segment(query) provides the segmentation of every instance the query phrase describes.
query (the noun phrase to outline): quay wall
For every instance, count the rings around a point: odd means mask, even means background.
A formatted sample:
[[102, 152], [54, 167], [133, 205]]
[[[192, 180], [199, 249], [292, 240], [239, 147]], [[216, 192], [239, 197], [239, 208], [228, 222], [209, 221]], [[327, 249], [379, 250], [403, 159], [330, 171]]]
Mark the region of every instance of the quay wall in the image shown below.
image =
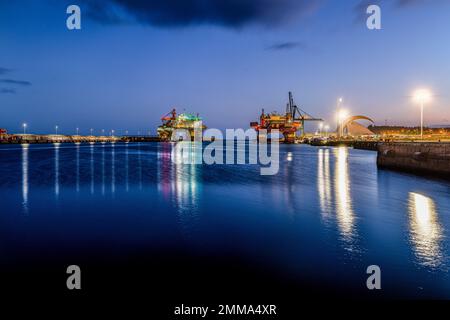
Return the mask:
[[18, 135], [0, 135], [0, 144], [34, 144], [57, 143], [75, 143], [82, 142], [80, 143], [99, 142], [153, 142], [160, 141], [159, 137], [147, 136], [124, 136], [120, 137], [114, 136], [79, 136], [57, 135], [46, 135], [24, 134]]
[[433, 174], [438, 175], [444, 178], [450, 178], [450, 143], [440, 142], [429, 142], [403, 143], [394, 142], [390, 143], [378, 143], [378, 149], [377, 164], [379, 168], [386, 168], [405, 171], [422, 174]]

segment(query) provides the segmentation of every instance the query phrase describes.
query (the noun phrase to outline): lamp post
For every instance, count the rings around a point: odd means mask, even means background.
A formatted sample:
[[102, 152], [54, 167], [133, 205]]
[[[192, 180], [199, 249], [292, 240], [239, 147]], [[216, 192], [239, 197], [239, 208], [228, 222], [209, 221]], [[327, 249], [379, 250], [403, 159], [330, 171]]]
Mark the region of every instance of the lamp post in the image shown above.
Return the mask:
[[78, 137], [79, 134], [79, 128], [77, 126], [76, 131]]
[[329, 125], [325, 125], [324, 127], [327, 138], [328, 136]]
[[424, 122], [423, 118], [424, 114], [424, 107], [427, 102], [431, 101], [431, 99], [432, 95], [430, 91], [426, 89], [418, 89], [414, 94], [414, 100], [419, 103], [421, 110], [420, 129], [420, 136], [422, 141], [423, 139], [423, 128]]
[[319, 125], [319, 135], [322, 135], [323, 123], [324, 122], [320, 122]]
[[337, 115], [338, 113], [337, 120], [337, 126], [336, 133], [339, 138], [340, 135], [340, 126], [339, 128], [340, 121], [339, 116], [340, 110], [343, 100], [343, 99], [341, 96], [337, 101]]
[[58, 125], [56, 125], [55, 128], [55, 134], [58, 135]]
[[338, 113], [338, 128], [339, 134], [338, 132], [339, 137], [343, 136], [344, 132], [343, 128], [343, 124], [345, 120], [348, 116], [348, 111], [346, 110], [341, 109]]
[[23, 128], [24, 136], [26, 133], [27, 124], [25, 123], [23, 123]]

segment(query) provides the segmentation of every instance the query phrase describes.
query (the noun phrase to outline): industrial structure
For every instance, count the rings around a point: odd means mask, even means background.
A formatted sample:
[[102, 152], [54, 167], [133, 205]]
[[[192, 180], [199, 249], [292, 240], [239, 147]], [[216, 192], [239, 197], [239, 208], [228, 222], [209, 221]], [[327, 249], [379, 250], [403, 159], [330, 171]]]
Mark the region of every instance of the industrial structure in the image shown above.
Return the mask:
[[263, 108], [262, 111], [259, 122], [251, 122], [250, 126], [257, 131], [265, 129], [269, 135], [272, 130], [278, 130], [284, 137], [284, 143], [296, 143], [297, 131], [301, 130], [301, 136], [304, 136], [305, 121], [322, 121], [324, 120], [312, 116], [299, 108], [294, 102], [293, 97], [291, 92], [289, 92], [289, 100], [286, 107], [286, 111], [284, 115], [274, 112], [266, 115]]
[[202, 120], [197, 113], [197, 115], [186, 113], [182, 113], [178, 115], [175, 108], [160, 119], [164, 122], [157, 128], [158, 135], [161, 141], [172, 141], [177, 138], [172, 134], [177, 130], [186, 130], [189, 134], [192, 141], [194, 137], [194, 129], [198, 126], [203, 132], [206, 128], [201, 122]]

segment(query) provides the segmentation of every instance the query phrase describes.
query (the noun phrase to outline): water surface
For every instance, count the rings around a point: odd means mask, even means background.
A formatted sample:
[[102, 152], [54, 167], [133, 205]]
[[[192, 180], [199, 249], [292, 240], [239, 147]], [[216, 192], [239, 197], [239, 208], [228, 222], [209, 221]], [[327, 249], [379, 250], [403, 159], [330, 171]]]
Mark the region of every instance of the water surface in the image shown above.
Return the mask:
[[[164, 143], [131, 144], [32, 145], [25, 147], [18, 145], [0, 145], [0, 260], [3, 270], [28, 270], [24, 266], [50, 266], [58, 263], [103, 265], [103, 260], [139, 265], [142, 257], [152, 266], [163, 256], [167, 259], [180, 254], [194, 261], [209, 262], [215, 259], [236, 268], [244, 264], [250, 272], [271, 274], [274, 282], [283, 281], [300, 287], [307, 282], [325, 288], [346, 288], [351, 292], [365, 292], [366, 267], [373, 264], [380, 265], [382, 273], [382, 294], [391, 297], [423, 297], [450, 298], [449, 256], [450, 208], [450, 183], [391, 171], [377, 170], [375, 152], [343, 148], [319, 148], [302, 145], [280, 145], [280, 173], [274, 176], [261, 176], [258, 165], [198, 165], [176, 164], [170, 160], [174, 155], [173, 145]], [[232, 277], [246, 278], [238, 269]], [[196, 262], [189, 261], [189, 268], [197, 268]], [[183, 269], [183, 262], [177, 261], [177, 268]]]

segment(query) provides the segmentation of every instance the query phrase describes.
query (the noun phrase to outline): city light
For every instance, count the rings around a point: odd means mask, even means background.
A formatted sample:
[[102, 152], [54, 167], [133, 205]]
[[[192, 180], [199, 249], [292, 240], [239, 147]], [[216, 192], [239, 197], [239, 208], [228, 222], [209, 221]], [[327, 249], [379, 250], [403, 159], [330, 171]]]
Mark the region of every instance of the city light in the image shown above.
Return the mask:
[[27, 124], [25, 123], [23, 123], [22, 127], [23, 125], [23, 129], [25, 135], [26, 133]]
[[432, 92], [427, 89], [420, 89], [416, 90], [413, 96], [415, 101], [421, 104], [424, 104], [430, 102], [432, 98]]
[[58, 125], [56, 125], [55, 128], [55, 133], [57, 136], [58, 132]]
[[430, 102], [432, 98], [432, 94], [430, 90], [426, 89], [420, 89], [416, 90], [413, 96], [415, 101], [420, 104], [421, 111], [420, 128], [421, 126], [420, 133], [421, 139], [423, 139], [423, 128], [424, 122], [423, 118], [424, 108], [425, 103], [426, 103]]
[[341, 124], [342, 124], [343, 121], [349, 116], [349, 112], [346, 110], [340, 110], [338, 113], [338, 118]]

